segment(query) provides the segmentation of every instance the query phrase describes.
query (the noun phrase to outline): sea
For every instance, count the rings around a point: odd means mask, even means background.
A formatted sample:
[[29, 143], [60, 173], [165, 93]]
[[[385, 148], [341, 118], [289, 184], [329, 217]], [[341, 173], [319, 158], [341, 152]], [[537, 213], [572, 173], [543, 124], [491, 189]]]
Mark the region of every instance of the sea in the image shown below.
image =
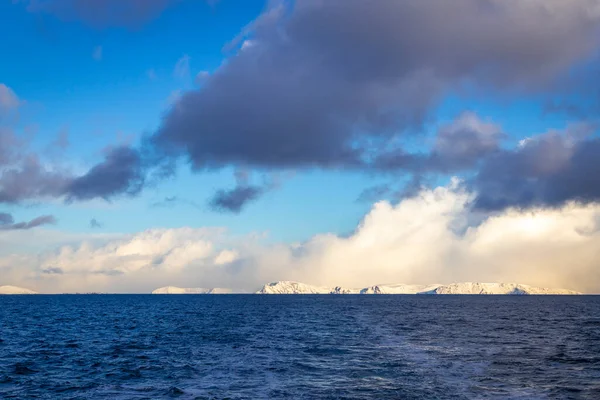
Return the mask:
[[482, 296], [356, 295], [39, 295], [31, 296], [0, 296], [0, 399], [415, 399], [600, 399], [600, 296]]

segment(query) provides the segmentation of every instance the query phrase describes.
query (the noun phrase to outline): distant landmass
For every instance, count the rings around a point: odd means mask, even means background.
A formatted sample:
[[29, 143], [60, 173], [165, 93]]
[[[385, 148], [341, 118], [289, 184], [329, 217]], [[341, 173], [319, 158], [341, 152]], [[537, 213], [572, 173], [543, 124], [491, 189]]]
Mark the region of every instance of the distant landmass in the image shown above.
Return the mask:
[[171, 286], [166, 286], [152, 291], [152, 294], [231, 294], [233, 290], [224, 288], [213, 288], [209, 289], [201, 288], [182, 288]]
[[267, 284], [256, 293], [261, 294], [412, 294], [435, 295], [553, 295], [578, 295], [582, 293], [565, 289], [560, 289], [540, 288], [522, 284], [506, 283], [474, 283], [470, 282], [462, 283], [456, 283], [445, 285], [436, 284], [426, 285], [407, 285], [403, 284], [389, 285], [379, 285], [358, 289], [351, 289], [339, 287], [322, 287], [287, 281], [280, 281]]
[[0, 295], [30, 295], [37, 294], [37, 293], [31, 290], [14, 286], [0, 286]]
[[[512, 283], [477, 283], [469, 282], [444, 285], [439, 284], [423, 285], [410, 285], [402, 284], [369, 286], [364, 288], [346, 288], [338, 286], [333, 287], [323, 286], [314, 286], [298, 282], [286, 281], [277, 281], [265, 285], [255, 294], [330, 294], [334, 295], [355, 294], [408, 294], [431, 295], [578, 295], [582, 293], [571, 290], [534, 287], [528, 285]], [[154, 290], [151, 294], [222, 294], [237, 293], [232, 290], [220, 288], [209, 289], [199, 288], [183, 288], [168, 286]]]

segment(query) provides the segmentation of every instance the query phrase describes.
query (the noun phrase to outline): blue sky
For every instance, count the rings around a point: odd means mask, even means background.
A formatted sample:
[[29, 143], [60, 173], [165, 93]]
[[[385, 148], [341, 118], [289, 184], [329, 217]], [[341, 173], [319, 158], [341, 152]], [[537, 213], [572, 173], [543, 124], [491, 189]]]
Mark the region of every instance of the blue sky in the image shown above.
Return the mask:
[[[0, 76], [26, 103], [20, 111], [19, 127], [21, 132], [33, 124], [36, 128], [34, 145], [42, 150], [64, 130], [68, 131], [69, 145], [65, 157], [80, 168], [85, 168], [98, 159], [103, 148], [120, 141], [137, 141], [142, 134], [156, 128], [173, 92], [194, 89], [194, 77], [199, 71], [216, 69], [226, 58], [222, 47], [237, 35], [243, 27], [257, 17], [264, 8], [263, 1], [245, 2], [242, 8], [238, 3], [226, 1], [214, 6], [201, 2], [186, 2], [139, 28], [109, 28], [98, 30], [79, 22], [65, 23], [50, 16], [42, 17], [25, 12], [24, 7], [5, 2], [0, 4], [0, 14], [7, 23], [0, 26], [0, 35], [14, 39], [0, 42], [0, 52], [8, 56], [12, 62], [0, 64]], [[300, 174], [269, 195], [268, 204], [255, 204], [252, 210], [238, 215], [225, 215], [211, 210], [205, 203], [215, 189], [233, 184], [232, 170], [192, 174], [184, 164], [175, 181], [164, 182], [133, 199], [120, 199], [107, 203], [101, 200], [82, 204], [39, 204], [32, 207], [13, 206], [9, 208], [22, 219], [30, 219], [41, 213], [56, 215], [61, 229], [72, 231], [90, 231], [89, 220], [95, 218], [102, 222], [106, 231], [133, 232], [156, 226], [229, 226], [233, 232], [267, 231], [284, 240], [301, 240], [318, 231], [342, 231], [351, 229], [369, 206], [353, 202], [369, 179], [358, 175], [312, 172]], [[171, 196], [177, 196], [197, 203], [200, 207], [180, 206], [168, 208], [157, 208], [150, 205]], [[177, 77], [174, 72], [177, 61], [189, 55], [189, 77]], [[93, 52], [98, 46], [102, 47], [102, 60], [93, 59]]]
[[[212, 7], [206, 3], [188, 1], [139, 28], [109, 28], [98, 30], [79, 22], [65, 23], [50, 16], [42, 17], [25, 12], [23, 7], [4, 2], [0, 4], [3, 21], [0, 34], [15, 39], [0, 42], [0, 53], [10, 55], [11, 63], [0, 63], [0, 75], [26, 103], [20, 111], [19, 127], [22, 133], [28, 126], [35, 125], [34, 144], [42, 150], [66, 129], [70, 143], [65, 156], [81, 169], [99, 159], [102, 148], [121, 141], [137, 141], [141, 135], [156, 128], [173, 92], [194, 89], [194, 76], [201, 71], [216, 69], [226, 58], [222, 47], [263, 11], [264, 1], [247, 1], [242, 5], [227, 0]], [[372, 178], [359, 173], [309, 171], [297, 174], [265, 199], [240, 215], [229, 215], [211, 210], [207, 205], [207, 200], [216, 188], [231, 186], [234, 182], [231, 170], [192, 174], [184, 164], [175, 181], [164, 182], [133, 199], [119, 199], [108, 203], [102, 200], [81, 204], [38, 204], [32, 207], [13, 206], [9, 209], [23, 219], [30, 219], [41, 213], [56, 215], [61, 229], [78, 232], [91, 230], [89, 222], [92, 217], [102, 222], [103, 230], [113, 232], [135, 232], [153, 227], [204, 226], [227, 226], [234, 232], [268, 231], [275, 240], [302, 240], [319, 231], [346, 232], [352, 229], [370, 205], [355, 201], [361, 191], [372, 183]], [[200, 206], [151, 207], [171, 195], [194, 202]], [[175, 65], [185, 55], [189, 56], [189, 77], [175, 76]], [[102, 60], [93, 59], [93, 52], [98, 46], [102, 47]]]
[[[228, 57], [222, 48], [265, 9], [263, 1], [234, 2], [225, 0], [214, 5], [188, 1], [165, 11], [161, 16], [139, 27], [112, 27], [96, 29], [80, 21], [64, 22], [53, 16], [28, 13], [23, 5], [3, 2], [0, 7], [3, 22], [0, 26], [0, 35], [10, 38], [0, 42], [0, 51], [10, 62], [0, 63], [0, 77], [27, 103], [21, 108], [18, 126], [22, 136], [29, 126], [35, 131], [33, 142], [38, 149], [43, 149], [63, 131], [68, 132], [69, 145], [64, 156], [77, 168], [84, 169], [100, 157], [100, 152], [104, 147], [118, 143], [136, 142], [142, 134], [155, 130], [173, 92], [195, 89], [194, 76], [201, 71], [214, 71]], [[317, 232], [327, 231], [338, 233], [350, 232], [371, 204], [356, 201], [362, 190], [376, 182], [380, 184], [402, 182], [404, 177], [375, 177], [365, 172], [329, 171], [297, 171], [279, 187], [238, 215], [228, 215], [211, 210], [205, 203], [215, 188], [231, 186], [233, 182], [231, 170], [192, 174], [184, 164], [175, 180], [161, 183], [133, 199], [118, 199], [108, 203], [101, 200], [78, 204], [38, 204], [31, 207], [11, 206], [10, 210], [24, 220], [41, 213], [56, 214], [61, 229], [72, 231], [89, 231], [89, 219], [95, 218], [103, 223], [104, 231], [133, 232], [156, 226], [228, 226], [233, 232], [266, 231], [279, 240], [302, 240]], [[560, 127], [566, 123], [560, 118], [543, 116], [542, 104], [534, 99], [497, 101], [478, 98], [469, 100], [450, 95], [434, 114], [437, 123], [450, 120], [467, 108], [501, 124], [515, 139], [530, 132], [541, 133], [551, 127]], [[166, 208], [151, 207], [153, 203], [172, 195], [195, 202], [199, 207], [184, 205]], [[175, 76], [175, 67], [178, 60], [189, 55], [189, 76]], [[95, 59], [92, 54], [101, 46], [101, 59]]]
[[[398, 209], [420, 191], [452, 186], [451, 177], [461, 177], [461, 189], [473, 196], [466, 206], [469, 221], [480, 221], [513, 210], [555, 210], [573, 203], [594, 207], [600, 198], [596, 183], [598, 138], [597, 76], [600, 18], [583, 0], [542, 2], [535, 0], [520, 8], [513, 2], [496, 2], [490, 10], [478, 7], [478, 0], [464, 0], [454, 5], [415, 2], [410, 10], [405, 3], [368, 4], [352, 0], [344, 8], [334, 1], [235, 1], [151, 0], [142, 3], [133, 1], [11, 0], [0, 2], [0, 168], [0, 234], [0, 254], [12, 254], [22, 234], [46, 235], [44, 240], [23, 245], [28, 253], [53, 250], [60, 242], [81, 243], [157, 229], [167, 232], [223, 226], [235, 238], [264, 233], [268, 245], [309, 243], [327, 234], [350, 239], [360, 232], [378, 200], [387, 200]], [[169, 175], [156, 179], [154, 172], [167, 165], [177, 165]], [[40, 161], [33, 173], [24, 166], [30, 158]], [[37, 262], [35, 276], [43, 276], [43, 262]], [[227, 248], [229, 240], [213, 246]]]

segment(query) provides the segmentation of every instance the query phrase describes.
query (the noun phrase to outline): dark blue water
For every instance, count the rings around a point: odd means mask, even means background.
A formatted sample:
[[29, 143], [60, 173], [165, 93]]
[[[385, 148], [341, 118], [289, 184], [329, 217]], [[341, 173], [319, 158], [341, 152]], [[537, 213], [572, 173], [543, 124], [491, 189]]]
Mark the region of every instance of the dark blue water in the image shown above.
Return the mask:
[[192, 399], [328, 398], [369, 399], [377, 398], [416, 399], [517, 398], [528, 399], [600, 399], [600, 297], [374, 296], [261, 296], [255, 295], [201, 296], [91, 295], [85, 296], [0, 296], [0, 398], [34, 399], [150, 399], [169, 398]]

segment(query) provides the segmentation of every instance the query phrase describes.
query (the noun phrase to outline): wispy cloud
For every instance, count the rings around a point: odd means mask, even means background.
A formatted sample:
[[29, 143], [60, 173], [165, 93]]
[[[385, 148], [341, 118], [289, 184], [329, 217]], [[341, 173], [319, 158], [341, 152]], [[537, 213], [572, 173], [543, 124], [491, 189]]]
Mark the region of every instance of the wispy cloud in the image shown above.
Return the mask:
[[37, 217], [30, 221], [26, 222], [15, 222], [13, 216], [7, 213], [0, 213], [0, 230], [26, 230], [31, 229], [45, 225], [52, 224], [56, 224], [57, 220], [54, 216], [48, 215]]
[[148, 70], [147, 70], [146, 74], [149, 80], [153, 81], [157, 79], [157, 75], [155, 70], [152, 68]]
[[93, 51], [92, 54], [92, 58], [97, 61], [101, 61], [103, 58], [103, 47], [101, 46], [96, 46]]
[[202, 207], [197, 203], [191, 200], [183, 198], [176, 196], [166, 196], [163, 200], [154, 202], [149, 205], [154, 208], [172, 208], [178, 205], [184, 205], [192, 207], [196, 209], [202, 209]]
[[178, 78], [179, 79], [188, 79], [190, 76], [190, 58], [187, 54], [185, 55], [184, 55], [179, 59], [175, 65], [173, 72], [174, 77]]

